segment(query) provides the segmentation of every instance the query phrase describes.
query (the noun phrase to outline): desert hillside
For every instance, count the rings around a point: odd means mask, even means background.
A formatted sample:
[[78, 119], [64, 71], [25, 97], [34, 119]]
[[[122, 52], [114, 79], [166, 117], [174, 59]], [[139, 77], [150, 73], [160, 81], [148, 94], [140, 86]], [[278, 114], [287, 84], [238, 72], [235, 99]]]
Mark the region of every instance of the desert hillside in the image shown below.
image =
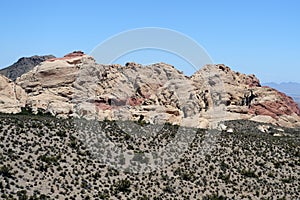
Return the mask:
[[[148, 172], [132, 173], [102, 162], [85, 143], [87, 137], [83, 139], [82, 133], [107, 134], [112, 142], [122, 145], [125, 150], [130, 152], [134, 155], [133, 162], [146, 164], [151, 162], [144, 158], [148, 151], [154, 151], [164, 147], [167, 141], [172, 139], [177, 132], [179, 127], [166, 124], [158, 134], [145, 138], [135, 138], [122, 130], [120, 124], [127, 122], [107, 121], [100, 122], [84, 120], [80, 122], [82, 128], [77, 130], [78, 125], [76, 121], [68, 119], [62, 120], [46, 116], [20, 115], [1, 115], [0, 126], [0, 146], [0, 187], [1, 199], [144, 199], [297, 199], [299, 195], [299, 178], [300, 174], [299, 151], [299, 130], [282, 128], [256, 122], [239, 120], [228, 122], [224, 125], [235, 130], [230, 133], [223, 131], [213, 136], [215, 143], [209, 143], [210, 147], [209, 152], [205, 153], [205, 138], [209, 132], [203, 129], [197, 129], [194, 139], [185, 151], [171, 163]], [[149, 128], [150, 124], [138, 124], [141, 130]], [[193, 129], [184, 128], [187, 133]]]

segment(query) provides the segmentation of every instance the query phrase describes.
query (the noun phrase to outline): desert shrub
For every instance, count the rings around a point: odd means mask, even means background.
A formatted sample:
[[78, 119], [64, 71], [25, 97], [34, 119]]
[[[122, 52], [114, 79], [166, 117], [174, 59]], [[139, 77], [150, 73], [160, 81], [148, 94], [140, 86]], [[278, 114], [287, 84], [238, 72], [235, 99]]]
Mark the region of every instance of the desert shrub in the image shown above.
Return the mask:
[[3, 175], [1, 176], [10, 178], [13, 176], [12, 167], [4, 165], [0, 167], [0, 175]]
[[269, 172], [267, 176], [271, 178], [275, 178], [274, 174], [271, 172]]
[[50, 114], [52, 113], [47, 112], [43, 109], [39, 108], [38, 109], [36, 113], [33, 112], [32, 108], [26, 107], [22, 107], [21, 110], [22, 111], [16, 114], [17, 115], [33, 116], [35, 115], [38, 116], [51, 117], [55, 117]]
[[26, 107], [22, 107], [21, 110], [21, 112], [19, 113], [16, 114], [18, 115], [33, 115], [33, 112], [31, 108]]
[[275, 161], [274, 166], [276, 169], [281, 168], [281, 166], [285, 163], [281, 162], [276, 162]]
[[67, 137], [66, 131], [60, 130], [56, 133], [57, 136], [62, 137]]
[[218, 194], [212, 194], [214, 195], [210, 195], [203, 197], [203, 200], [224, 200], [227, 198], [223, 196], [219, 196]]
[[115, 169], [111, 167], [108, 167], [107, 172], [105, 176], [107, 177], [112, 176], [118, 176], [119, 175], [119, 171], [118, 171]]
[[18, 191], [17, 194], [19, 200], [27, 200], [28, 198], [26, 190], [20, 190], [22, 191]]
[[132, 190], [130, 190], [131, 183], [130, 181], [126, 179], [123, 179], [119, 181], [115, 184], [116, 191], [119, 192], [128, 193]]
[[38, 160], [40, 160], [48, 164], [53, 164], [57, 165], [59, 160], [61, 156], [62, 155], [54, 156], [48, 156], [45, 154], [43, 155], [38, 157]]
[[145, 126], [149, 124], [144, 120], [140, 120], [140, 118], [137, 122], [136, 120], [135, 123], [141, 126]]
[[100, 199], [109, 199], [109, 194], [105, 192], [101, 193], [99, 193], [98, 196]]
[[220, 166], [221, 170], [226, 171], [224, 170], [229, 169], [229, 168], [228, 164], [227, 164], [222, 160], [220, 164]]
[[168, 185], [162, 189], [164, 190], [162, 191], [169, 193], [174, 193], [175, 192], [173, 188], [169, 185]]
[[193, 181], [195, 178], [193, 173], [191, 172], [183, 172], [180, 174], [180, 178], [183, 180], [188, 181]]
[[73, 136], [70, 136], [70, 143], [68, 144], [70, 148], [71, 147], [73, 149], [78, 149], [79, 147], [77, 139]]
[[151, 198], [147, 197], [144, 193], [142, 196], [137, 199], [140, 200], [149, 200]]
[[225, 175], [221, 174], [219, 175], [219, 179], [223, 180], [225, 183], [229, 183], [230, 181], [230, 174]]
[[245, 176], [247, 177], [254, 178], [258, 178], [258, 177], [255, 173], [254, 171], [248, 170], [242, 170], [240, 173]]
[[292, 176], [290, 176], [287, 178], [282, 179], [280, 180], [284, 183], [292, 183], [294, 180]]

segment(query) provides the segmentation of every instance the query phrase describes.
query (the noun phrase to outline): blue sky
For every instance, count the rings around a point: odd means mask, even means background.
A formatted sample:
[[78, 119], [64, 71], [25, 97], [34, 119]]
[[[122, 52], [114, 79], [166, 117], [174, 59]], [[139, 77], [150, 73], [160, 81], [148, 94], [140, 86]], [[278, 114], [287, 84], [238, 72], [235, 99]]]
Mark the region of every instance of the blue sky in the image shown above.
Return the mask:
[[300, 82], [300, 1], [224, 1], [171, 1], [167, 0], [137, 1], [133, 0], [121, 1], [95, 1], [90, 0], [82, 1], [72, 0], [57, 1], [59, 0], [45, 1], [29, 0], [25, 1], [9, 0], [0, 2], [1, 33], [0, 42], [0, 52], [1, 56], [0, 67], [5, 67], [11, 64], [21, 57], [25, 56], [51, 54], [61, 56], [74, 50], [82, 50], [88, 53], [100, 43], [112, 36], [126, 30], [145, 27], [161, 27], [175, 30], [192, 38], [205, 48], [215, 63], [223, 63], [238, 71], [249, 74], [254, 73], [264, 82], [286, 82], [291, 81]]

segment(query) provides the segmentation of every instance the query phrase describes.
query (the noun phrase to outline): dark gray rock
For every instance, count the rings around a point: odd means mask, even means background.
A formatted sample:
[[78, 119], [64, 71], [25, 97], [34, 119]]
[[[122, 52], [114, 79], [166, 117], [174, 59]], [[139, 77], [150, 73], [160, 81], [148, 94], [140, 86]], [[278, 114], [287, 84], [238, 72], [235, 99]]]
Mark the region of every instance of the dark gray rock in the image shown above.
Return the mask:
[[55, 58], [56, 57], [52, 55], [38, 56], [34, 55], [36, 56], [28, 57], [24, 57], [20, 58], [17, 62], [12, 65], [1, 70], [0, 69], [0, 74], [5, 76], [10, 79], [14, 81], [23, 74], [26, 73], [31, 70], [36, 66], [42, 62], [43, 62], [48, 59], [53, 58]]

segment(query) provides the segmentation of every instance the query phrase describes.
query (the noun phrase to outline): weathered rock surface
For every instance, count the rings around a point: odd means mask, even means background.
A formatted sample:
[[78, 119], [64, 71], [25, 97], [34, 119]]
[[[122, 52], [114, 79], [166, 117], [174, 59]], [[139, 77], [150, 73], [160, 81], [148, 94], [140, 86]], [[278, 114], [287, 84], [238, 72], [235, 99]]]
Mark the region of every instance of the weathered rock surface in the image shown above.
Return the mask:
[[259, 80], [253, 75], [247, 75], [235, 72], [225, 65], [207, 65], [190, 77], [186, 76], [170, 65], [163, 63], [159, 63], [147, 66], [143, 66], [135, 63], [127, 63], [126, 66], [97, 64], [93, 58], [79, 51], [77, 51], [60, 58], [55, 58], [45, 61], [17, 79], [16, 84], [25, 90], [28, 95], [26, 105], [35, 111], [42, 109], [56, 116], [65, 118], [70, 117], [84, 117], [90, 119], [99, 119], [142, 120], [153, 123], [162, 123], [166, 122], [188, 126], [192, 126], [204, 128], [211, 127], [224, 120], [247, 119], [291, 127], [300, 126], [300, 111], [298, 105], [289, 97], [271, 88], [261, 86]]
[[43, 56], [38, 56], [26, 57], [20, 58], [17, 62], [10, 66], [0, 70], [0, 74], [5, 76], [10, 79], [14, 81], [23, 74], [26, 73], [31, 70], [36, 66], [42, 62], [43, 62], [49, 59], [56, 58], [52, 55], [47, 55]]
[[12, 81], [5, 77], [1, 75], [0, 76], [0, 112], [3, 113], [16, 113], [21, 112], [21, 107], [25, 107], [26, 99], [27, 99], [27, 95], [23, 89]]
[[295, 127], [300, 125], [300, 116], [298, 104], [294, 102], [292, 98], [274, 89], [267, 87], [261, 87], [259, 80], [253, 75], [248, 76], [231, 70], [224, 65], [212, 65], [211, 68], [215, 68], [214, 70], [218, 69], [219, 72], [217, 73], [222, 81], [225, 93], [223, 96], [223, 102], [226, 106], [227, 113], [225, 119], [249, 119], [260, 122], [272, 123], [283, 126]]
[[74, 89], [71, 85], [75, 82], [79, 69], [78, 63], [79, 64], [82, 62], [83, 58], [87, 58], [87, 56], [83, 54], [77, 52], [74, 54], [68, 55], [62, 59], [51, 59], [37, 66], [32, 70], [22, 76], [16, 80], [17, 85], [21, 86], [25, 90], [28, 95], [28, 99], [26, 105], [31, 108], [35, 113], [39, 109], [43, 109], [43, 110], [52, 114], [56, 116], [62, 117], [66, 117], [70, 114], [72, 114], [73, 105], [71, 101], [73, 97]]

